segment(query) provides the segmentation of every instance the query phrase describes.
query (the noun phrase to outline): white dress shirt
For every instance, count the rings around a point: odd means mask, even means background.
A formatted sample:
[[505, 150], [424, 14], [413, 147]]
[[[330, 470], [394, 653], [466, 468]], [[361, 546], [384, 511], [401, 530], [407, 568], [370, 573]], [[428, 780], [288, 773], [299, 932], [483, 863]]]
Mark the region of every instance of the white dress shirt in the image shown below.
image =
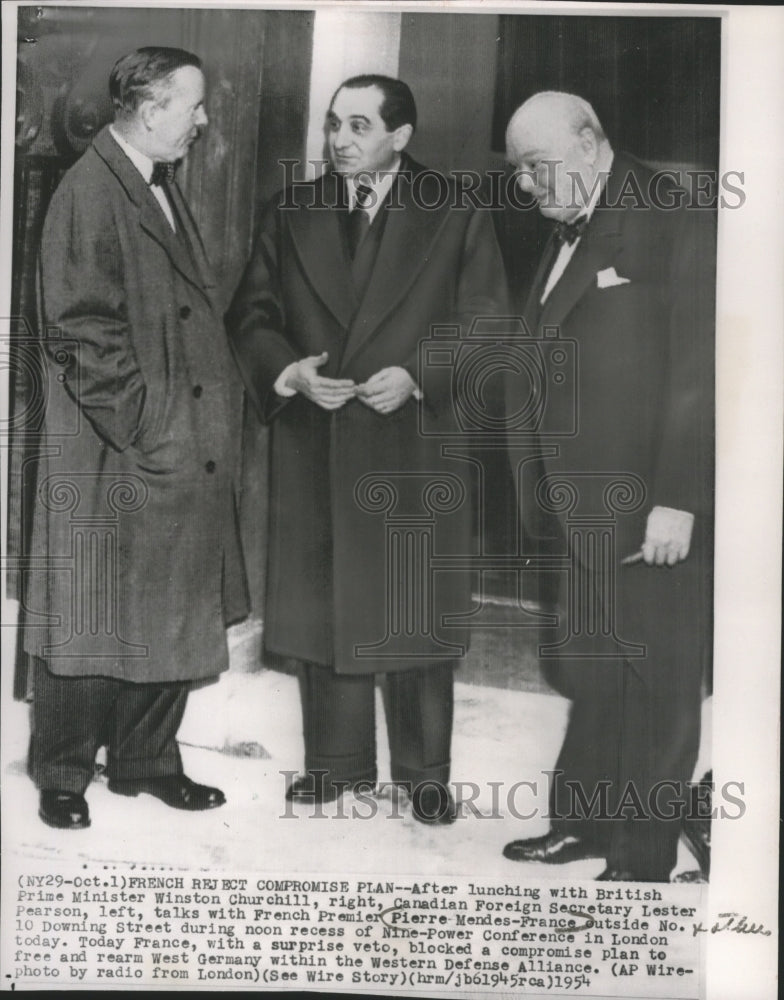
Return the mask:
[[[571, 244], [564, 241], [551, 269], [540, 299], [540, 304], [543, 304], [563, 274], [579, 244], [581, 237], [579, 237]], [[609, 161], [602, 169], [605, 174], [602, 183], [595, 185], [588, 203], [572, 222], [577, 222], [583, 219], [590, 220], [603, 189], [607, 171], [611, 168], [613, 157], [611, 153]]]
[[149, 185], [155, 163], [145, 154], [141, 152], [131, 145], [110, 125], [109, 130], [114, 139], [139, 172], [159, 204], [173, 232], [176, 232], [176, 228], [172, 208], [166, 193], [160, 185]]

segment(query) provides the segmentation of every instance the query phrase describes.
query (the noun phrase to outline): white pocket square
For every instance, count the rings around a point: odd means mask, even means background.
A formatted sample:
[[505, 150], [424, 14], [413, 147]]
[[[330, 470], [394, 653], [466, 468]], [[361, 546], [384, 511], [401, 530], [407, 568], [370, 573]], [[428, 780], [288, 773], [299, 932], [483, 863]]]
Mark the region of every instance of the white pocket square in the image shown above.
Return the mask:
[[625, 284], [630, 283], [630, 279], [618, 275], [614, 267], [610, 267], [597, 272], [597, 288], [603, 289]]

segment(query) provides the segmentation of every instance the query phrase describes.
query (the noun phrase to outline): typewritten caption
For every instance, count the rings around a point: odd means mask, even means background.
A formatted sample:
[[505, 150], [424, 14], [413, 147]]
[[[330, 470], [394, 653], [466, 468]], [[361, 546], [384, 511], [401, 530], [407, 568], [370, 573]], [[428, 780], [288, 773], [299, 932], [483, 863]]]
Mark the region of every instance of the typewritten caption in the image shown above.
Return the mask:
[[407, 876], [323, 877], [211, 874], [93, 865], [76, 868], [23, 860], [4, 887], [6, 922], [3, 945], [4, 986], [18, 989], [86, 986], [106, 987], [273, 988], [423, 992], [549, 993], [687, 998], [700, 996], [704, 942], [712, 934], [766, 934], [742, 914], [724, 914], [710, 921], [703, 909], [707, 886], [483, 879]]

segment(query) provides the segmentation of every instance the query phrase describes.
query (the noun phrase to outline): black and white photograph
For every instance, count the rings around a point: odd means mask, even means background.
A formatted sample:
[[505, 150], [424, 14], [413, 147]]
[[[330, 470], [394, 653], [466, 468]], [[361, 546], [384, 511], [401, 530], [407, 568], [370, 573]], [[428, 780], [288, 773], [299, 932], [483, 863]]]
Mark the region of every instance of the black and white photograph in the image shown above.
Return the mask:
[[7, 990], [280, 990], [383, 995], [764, 999], [775, 996], [782, 483], [782, 129], [776, 96], [784, 82], [782, 9], [663, 4], [312, 3], [7, 3], [3, 15], [0, 349], [2, 353], [2, 919], [0, 981]]

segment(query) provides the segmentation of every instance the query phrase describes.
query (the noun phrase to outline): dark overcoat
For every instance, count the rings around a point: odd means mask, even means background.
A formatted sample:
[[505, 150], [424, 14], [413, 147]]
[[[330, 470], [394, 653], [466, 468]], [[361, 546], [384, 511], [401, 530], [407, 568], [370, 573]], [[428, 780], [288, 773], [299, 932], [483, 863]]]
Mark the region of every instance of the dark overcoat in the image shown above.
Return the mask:
[[[383, 235], [364, 295], [356, 288], [341, 222], [341, 182], [330, 172], [312, 184], [298, 184], [273, 200], [264, 218], [252, 257], [227, 316], [227, 329], [250, 396], [263, 419], [271, 421], [271, 517], [265, 642], [271, 651], [334, 667], [341, 672], [364, 673], [421, 667], [459, 657], [468, 645], [465, 630], [445, 624], [444, 617], [470, 609], [470, 577], [466, 567], [432, 572], [432, 557], [470, 556], [472, 548], [472, 466], [470, 460], [443, 454], [455, 427], [449, 366], [428, 376], [419, 370], [420, 349], [430, 338], [433, 324], [455, 324], [450, 337], [468, 336], [475, 317], [504, 313], [506, 306], [505, 276], [490, 217], [469, 206], [455, 207], [454, 190], [445, 179], [407, 159], [374, 225], [383, 224]], [[386, 366], [404, 366], [421, 386], [424, 399], [411, 398], [391, 415], [379, 415], [356, 399], [331, 414], [299, 395], [284, 401], [273, 391], [276, 380], [287, 364], [324, 351], [330, 356], [320, 373], [361, 383]]]
[[228, 666], [225, 625], [247, 614], [247, 595], [235, 509], [242, 390], [215, 303], [215, 286], [197, 230], [176, 184], [170, 185], [180, 232], [175, 236], [147, 184], [106, 128], [63, 179], [53, 197], [45, 222], [40, 259], [41, 326], [48, 367], [45, 445], [39, 467], [25, 633], [26, 651], [45, 659], [55, 674], [100, 675], [141, 682], [168, 682], [210, 677]]
[[[680, 826], [677, 802], [685, 802], [699, 747], [701, 686], [711, 647], [712, 617], [714, 231], [715, 213], [684, 205], [684, 192], [667, 192], [650, 170], [628, 156], [616, 155], [604, 192], [564, 272], [539, 312], [537, 293], [545, 273], [539, 273], [525, 311], [531, 328], [560, 336], [548, 349], [550, 392], [538, 417], [543, 468], [513, 452], [523, 517], [532, 535], [549, 523], [550, 537], [541, 542], [570, 564], [561, 573], [560, 625], [546, 639], [542, 653], [555, 686], [573, 701], [551, 791], [551, 817], [574, 820], [568, 831], [592, 837], [610, 867], [653, 879], [667, 879], [675, 861]], [[649, 512], [656, 505], [694, 514], [692, 544], [688, 557], [672, 567], [622, 562], [642, 547]], [[588, 804], [603, 787], [607, 797], [603, 820], [579, 825], [592, 814], [590, 806], [576, 807], [575, 788]], [[560, 350], [562, 380], [555, 384], [554, 351]], [[631, 794], [636, 808], [620, 809]]]
[[[598, 520], [613, 524], [613, 564], [599, 585], [604, 587], [613, 573], [614, 607], [608, 611], [619, 640], [645, 648], [647, 661], [695, 664], [698, 676], [710, 644], [713, 493], [713, 337], [715, 304], [715, 216], [711, 211], [687, 206], [688, 192], [665, 187], [646, 166], [625, 154], [616, 154], [603, 195], [569, 263], [540, 310], [537, 301], [544, 275], [536, 275], [523, 313], [531, 332], [555, 331], [565, 349], [565, 363], [554, 367], [550, 348], [545, 349], [549, 389], [536, 416], [544, 463], [524, 462], [525, 452], [512, 452], [523, 519], [531, 535], [552, 533], [566, 553], [570, 531]], [[667, 570], [620, 563], [642, 546], [648, 513], [656, 504], [695, 514], [693, 545], [689, 559]], [[592, 673], [579, 663], [572, 675], [592, 688]], [[598, 572], [590, 551], [579, 554], [585, 568]], [[602, 625], [597, 628], [597, 660], [602, 660]], [[568, 496], [558, 486], [569, 480]], [[509, 408], [519, 408], [519, 401], [511, 397]], [[565, 607], [568, 578], [563, 574]], [[565, 379], [556, 385], [556, 368]], [[592, 643], [583, 627], [587, 651]]]

